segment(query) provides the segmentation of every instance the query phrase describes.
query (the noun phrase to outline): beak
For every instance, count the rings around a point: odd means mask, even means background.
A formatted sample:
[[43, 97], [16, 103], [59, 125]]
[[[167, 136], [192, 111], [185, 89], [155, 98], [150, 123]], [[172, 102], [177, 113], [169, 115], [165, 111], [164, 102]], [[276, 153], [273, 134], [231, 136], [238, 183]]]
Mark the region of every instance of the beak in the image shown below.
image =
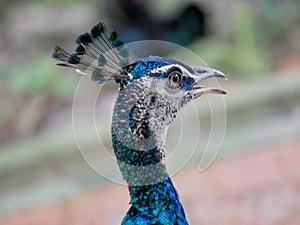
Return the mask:
[[193, 66], [192, 68], [194, 72], [193, 77], [195, 80], [195, 82], [190, 89], [195, 98], [200, 96], [204, 94], [210, 93], [219, 94], [227, 94], [227, 92], [221, 89], [211, 87], [201, 86], [199, 83], [204, 80], [208, 78], [214, 77], [227, 79], [225, 75], [222, 72], [215, 69], [205, 67], [197, 66]]

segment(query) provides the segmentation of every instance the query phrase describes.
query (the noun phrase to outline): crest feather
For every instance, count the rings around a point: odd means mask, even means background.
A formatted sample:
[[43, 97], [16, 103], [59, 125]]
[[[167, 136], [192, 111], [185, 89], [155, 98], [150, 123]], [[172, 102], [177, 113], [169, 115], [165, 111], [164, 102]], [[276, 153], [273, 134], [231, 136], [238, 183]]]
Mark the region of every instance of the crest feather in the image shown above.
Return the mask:
[[129, 48], [123, 42], [116, 31], [112, 32], [109, 37], [106, 34], [106, 28], [105, 24], [100, 22], [91, 29], [90, 33], [86, 33], [79, 35], [75, 41], [77, 44], [75, 51], [72, 55], [59, 46], [56, 46], [52, 55], [53, 58], [61, 62], [56, 65], [74, 68], [81, 74], [91, 74], [92, 80], [102, 84], [105, 80], [114, 79], [118, 84], [125, 84], [128, 77], [127, 65], [132, 62], [134, 59]]

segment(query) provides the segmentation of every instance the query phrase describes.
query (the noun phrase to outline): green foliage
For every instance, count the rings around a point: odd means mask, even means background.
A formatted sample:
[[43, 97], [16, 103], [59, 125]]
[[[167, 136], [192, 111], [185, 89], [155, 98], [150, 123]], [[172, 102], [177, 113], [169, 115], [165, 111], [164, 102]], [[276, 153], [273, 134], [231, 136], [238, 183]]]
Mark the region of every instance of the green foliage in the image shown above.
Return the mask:
[[27, 65], [10, 70], [10, 75], [5, 78], [7, 80], [7, 84], [16, 90], [24, 95], [34, 96], [42, 93], [55, 98], [70, 98], [73, 92], [74, 86], [74, 79], [67, 75], [63, 74], [64, 72], [59, 73], [55, 65], [54, 61], [49, 58], [44, 58], [33, 64]]
[[249, 4], [245, 3], [235, 4], [232, 17], [233, 29], [225, 40], [219, 40], [213, 39], [204, 41], [202, 40], [198, 43], [192, 46], [193, 50], [199, 54], [206, 62], [209, 66], [213, 66], [219, 68], [226, 68], [223, 70], [231, 74], [239, 76], [255, 77], [267, 71], [270, 67], [270, 63], [265, 54], [256, 34], [256, 24]]

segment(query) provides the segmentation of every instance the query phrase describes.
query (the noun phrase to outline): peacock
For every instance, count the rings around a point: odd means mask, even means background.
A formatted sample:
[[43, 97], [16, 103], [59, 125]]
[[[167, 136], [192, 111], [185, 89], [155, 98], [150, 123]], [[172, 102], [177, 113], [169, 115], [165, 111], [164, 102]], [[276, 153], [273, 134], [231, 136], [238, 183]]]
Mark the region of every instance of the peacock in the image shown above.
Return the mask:
[[164, 160], [166, 144], [166, 136], [168, 128], [180, 110], [189, 102], [207, 93], [226, 94], [224, 90], [216, 88], [201, 86], [200, 82], [207, 78], [214, 77], [226, 78], [223, 73], [215, 69], [199, 66], [191, 66], [175, 60], [158, 56], [150, 56], [142, 58], [136, 57], [128, 45], [124, 44], [118, 33], [114, 31], [108, 36], [105, 24], [100, 22], [87, 33], [81, 34], [76, 40], [77, 45], [74, 53], [69, 53], [59, 46], [55, 47], [52, 57], [60, 62], [56, 65], [73, 68], [79, 73], [90, 75], [92, 80], [101, 85], [106, 81], [113, 80], [119, 85], [118, 95], [113, 108], [111, 132], [112, 138], [112, 145], [121, 174], [128, 185], [130, 197], [130, 207], [122, 221], [122, 225], [172, 224], [184, 225], [188, 224], [183, 207], [179, 199], [178, 194], [168, 174]]

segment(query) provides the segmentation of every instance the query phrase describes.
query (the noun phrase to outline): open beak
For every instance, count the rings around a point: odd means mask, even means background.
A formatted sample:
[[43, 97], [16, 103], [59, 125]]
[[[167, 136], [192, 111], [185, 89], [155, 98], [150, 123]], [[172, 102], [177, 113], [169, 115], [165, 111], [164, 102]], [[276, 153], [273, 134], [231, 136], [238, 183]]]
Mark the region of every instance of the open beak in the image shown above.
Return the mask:
[[190, 90], [191, 90], [191, 94], [193, 94], [195, 98], [200, 96], [204, 94], [210, 93], [219, 94], [227, 94], [227, 92], [221, 89], [216, 88], [212, 87], [208, 87], [200, 85], [200, 82], [208, 78], [215, 77], [217, 77], [227, 79], [225, 75], [222, 72], [215, 69], [204, 67], [198, 66], [194, 66], [191, 68], [195, 71], [194, 72], [193, 78], [195, 79], [195, 83], [192, 86]]

